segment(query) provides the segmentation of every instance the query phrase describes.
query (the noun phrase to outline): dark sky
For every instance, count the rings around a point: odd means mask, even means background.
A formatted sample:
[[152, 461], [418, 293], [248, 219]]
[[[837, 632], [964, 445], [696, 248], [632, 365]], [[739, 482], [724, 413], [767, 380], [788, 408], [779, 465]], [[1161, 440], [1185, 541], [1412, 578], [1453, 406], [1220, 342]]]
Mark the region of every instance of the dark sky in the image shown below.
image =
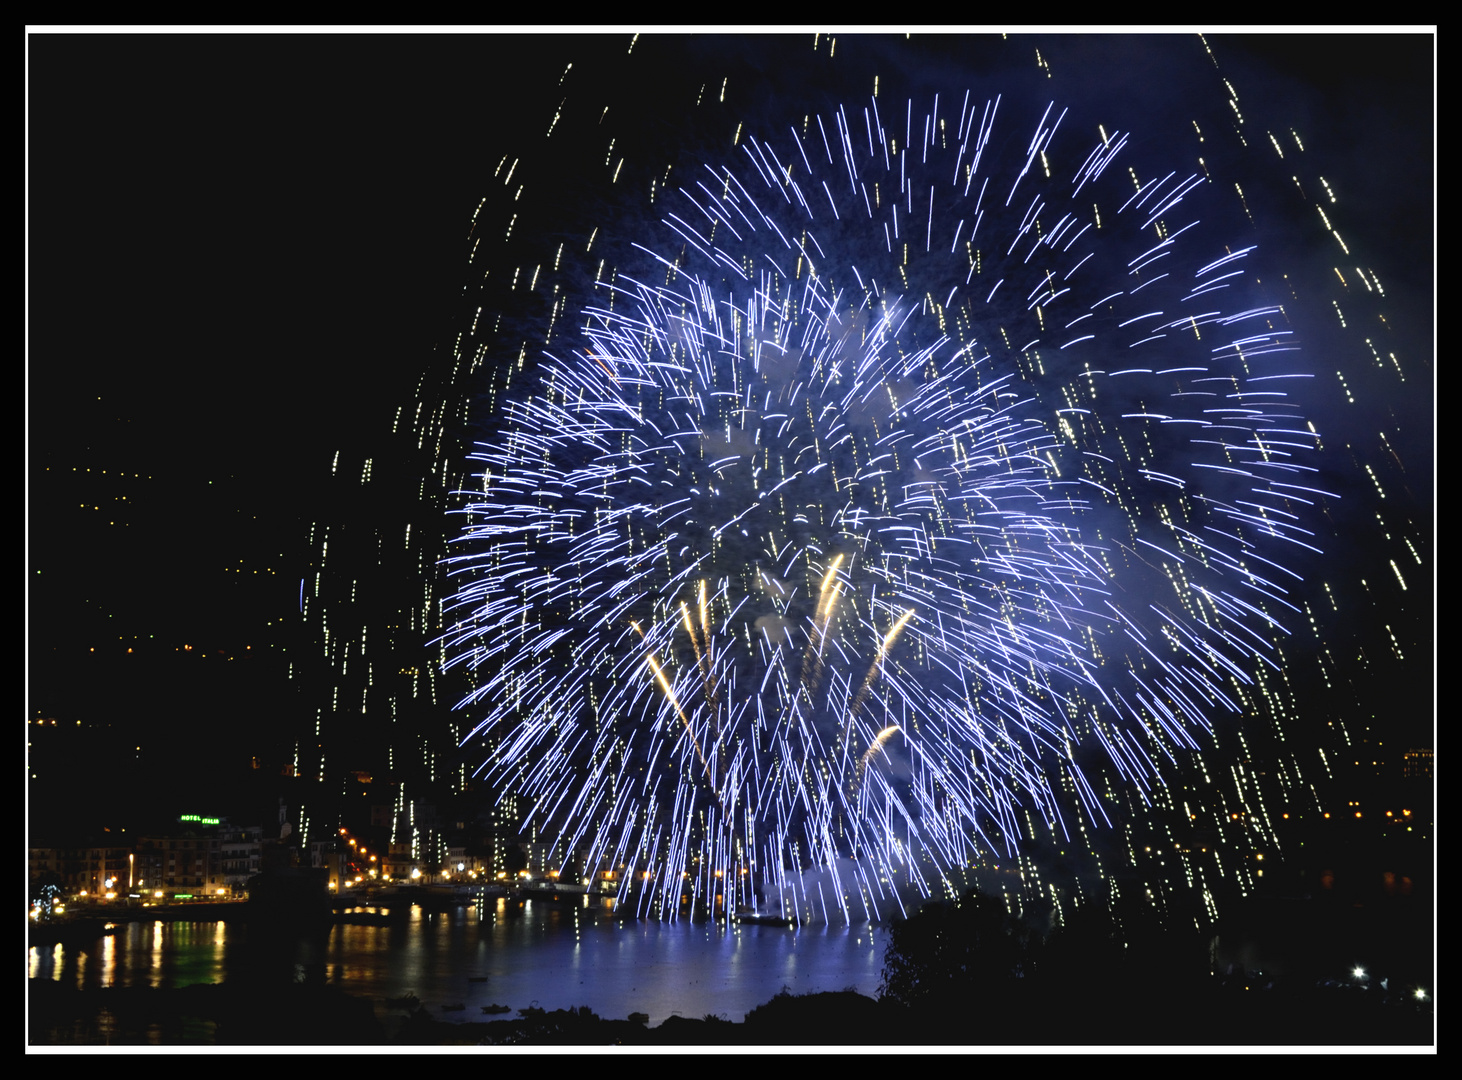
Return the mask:
[[[566, 191], [592, 152], [565, 133], [542, 149], [556, 110], [601, 94], [626, 146], [652, 154], [681, 137], [676, 125], [691, 87], [729, 72], [726, 117], [760, 114], [800, 91], [867, 94], [862, 67], [817, 68], [810, 34], [786, 42], [736, 38], [641, 41], [630, 63], [627, 34], [541, 38], [516, 35], [33, 34], [28, 38], [27, 569], [31, 715], [63, 708], [74, 662], [103, 639], [200, 640], [221, 653], [264, 645], [293, 608], [313, 487], [337, 447], [384, 427], [417, 373], [453, 332], [467, 224], [503, 154], [527, 156], [538, 186], [527, 194], [540, 228], [561, 168]], [[1411, 378], [1395, 400], [1366, 400], [1339, 421], [1367, 437], [1361, 457], [1377, 454], [1374, 428], [1391, 425], [1423, 536], [1432, 537], [1434, 61], [1430, 35], [1212, 36], [1211, 43], [1257, 134], [1267, 123], [1296, 125], [1338, 193], [1342, 230], [1391, 287]], [[1214, 72], [1191, 39], [1058, 36], [1031, 40], [1063, 73], [1086, 66], [1115, 109], [1167, 131], [1195, 96], [1221, 101]], [[1026, 43], [935, 38], [838, 44], [876, 63], [910, 64], [930, 83], [984, 62], [1021, 63], [1035, 77]], [[1430, 655], [1430, 607], [1412, 604], [1406, 642]], [[116, 496], [116, 473], [132, 474], [123, 527], [96, 500]], [[1382, 576], [1388, 554], [1352, 549], [1339, 557]], [[1297, 234], [1280, 239], [1301, 262], [1329, 259]], [[85, 480], [86, 469], [109, 469], [107, 483]], [[1424, 594], [1434, 571], [1412, 566]], [[584, 118], [564, 108], [566, 132]]]

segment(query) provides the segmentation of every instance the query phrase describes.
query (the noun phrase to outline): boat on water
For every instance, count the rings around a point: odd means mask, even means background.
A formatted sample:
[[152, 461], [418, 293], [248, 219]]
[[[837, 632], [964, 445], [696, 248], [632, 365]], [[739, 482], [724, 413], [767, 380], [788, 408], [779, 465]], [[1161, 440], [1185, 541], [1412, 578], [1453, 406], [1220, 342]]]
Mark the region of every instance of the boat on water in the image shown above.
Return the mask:
[[479, 895], [479, 889], [476, 885], [449, 883], [434, 883], [416, 887], [426, 896], [439, 899], [452, 899], [464, 901], [469, 901]]
[[798, 923], [795, 919], [768, 911], [758, 911], [742, 907], [735, 912], [734, 919], [738, 924], [780, 927], [787, 928], [795, 927]]

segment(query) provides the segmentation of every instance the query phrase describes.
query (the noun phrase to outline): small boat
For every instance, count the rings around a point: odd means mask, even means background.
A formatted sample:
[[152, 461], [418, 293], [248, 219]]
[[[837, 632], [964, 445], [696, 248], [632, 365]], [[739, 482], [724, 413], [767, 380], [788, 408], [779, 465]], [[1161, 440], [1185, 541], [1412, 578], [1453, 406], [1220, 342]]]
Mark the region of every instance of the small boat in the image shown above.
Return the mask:
[[484, 1014], [495, 1015], [511, 1012], [511, 1007], [495, 1003], [490, 1005], [482, 1006], [481, 1010]]
[[742, 908], [735, 913], [735, 921], [740, 924], [789, 928], [797, 925], [794, 919], [774, 914], [770, 912], [760, 912]]

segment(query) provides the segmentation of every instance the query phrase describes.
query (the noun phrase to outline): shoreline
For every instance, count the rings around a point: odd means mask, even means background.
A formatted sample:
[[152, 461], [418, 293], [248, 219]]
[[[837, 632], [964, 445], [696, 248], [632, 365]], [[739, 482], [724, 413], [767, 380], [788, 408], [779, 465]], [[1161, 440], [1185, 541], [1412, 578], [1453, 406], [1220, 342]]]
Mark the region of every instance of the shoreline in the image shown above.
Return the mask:
[[[551, 1010], [529, 1007], [506, 1019], [455, 1021], [418, 1005], [381, 1020], [375, 1002], [324, 983], [276, 984], [243, 980], [169, 988], [130, 987], [88, 991], [33, 980], [27, 996], [28, 1046], [162, 1045], [258, 1048], [277, 1046], [501, 1046], [505, 1045], [754, 1047], [759, 1046], [1213, 1046], [1374, 1045], [1400, 1048], [1435, 1046], [1433, 1011], [1313, 986], [1292, 986], [1251, 994], [1232, 982], [1202, 991], [1133, 997], [1137, 984], [1116, 987], [1109, 1001], [1094, 1004], [1086, 994], [1047, 985], [949, 1003], [949, 1008], [913, 1009], [848, 990], [776, 995], [741, 1018], [670, 1016], [659, 1024], [600, 1017], [587, 1007]], [[1078, 1006], [1082, 1009], [1054, 1026], [1043, 1017]]]

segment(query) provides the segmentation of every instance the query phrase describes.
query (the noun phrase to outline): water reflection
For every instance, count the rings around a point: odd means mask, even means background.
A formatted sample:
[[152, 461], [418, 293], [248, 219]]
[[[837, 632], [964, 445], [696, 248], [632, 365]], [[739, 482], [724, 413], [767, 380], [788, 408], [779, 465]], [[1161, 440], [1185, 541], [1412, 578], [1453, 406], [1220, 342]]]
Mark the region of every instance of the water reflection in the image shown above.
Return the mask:
[[[482, 1020], [481, 1007], [497, 1003], [519, 1009], [536, 1000], [545, 1009], [588, 1006], [609, 1019], [646, 1011], [656, 1024], [672, 1013], [698, 1017], [711, 1013], [737, 1020], [785, 987], [795, 993], [856, 988], [869, 996], [877, 992], [885, 940], [880, 928], [787, 928], [654, 923], [612, 918], [608, 908], [588, 899], [583, 905], [558, 905], [542, 901], [496, 899], [442, 912], [411, 910], [405, 918], [388, 919], [378, 910], [361, 908], [380, 922], [340, 923], [314, 934], [264, 933], [241, 923], [131, 923], [92, 944], [32, 948], [29, 955], [28, 976], [87, 989], [134, 986], [165, 988], [229, 980], [269, 987], [291, 982], [326, 983], [375, 1001], [382, 1018], [390, 1013], [386, 1000], [412, 994], [441, 1019]], [[465, 1007], [442, 1016], [444, 1005]]]
[[82, 990], [139, 986], [163, 988], [222, 981], [228, 968], [226, 958], [231, 943], [246, 933], [244, 926], [218, 922], [196, 923], [120, 923], [91, 942], [71, 942], [29, 948], [28, 974], [31, 979], [46, 979]]
[[60, 981], [64, 964], [64, 947], [60, 942], [50, 946], [32, 947], [29, 951], [28, 973], [30, 978], [47, 978], [56, 982]]

